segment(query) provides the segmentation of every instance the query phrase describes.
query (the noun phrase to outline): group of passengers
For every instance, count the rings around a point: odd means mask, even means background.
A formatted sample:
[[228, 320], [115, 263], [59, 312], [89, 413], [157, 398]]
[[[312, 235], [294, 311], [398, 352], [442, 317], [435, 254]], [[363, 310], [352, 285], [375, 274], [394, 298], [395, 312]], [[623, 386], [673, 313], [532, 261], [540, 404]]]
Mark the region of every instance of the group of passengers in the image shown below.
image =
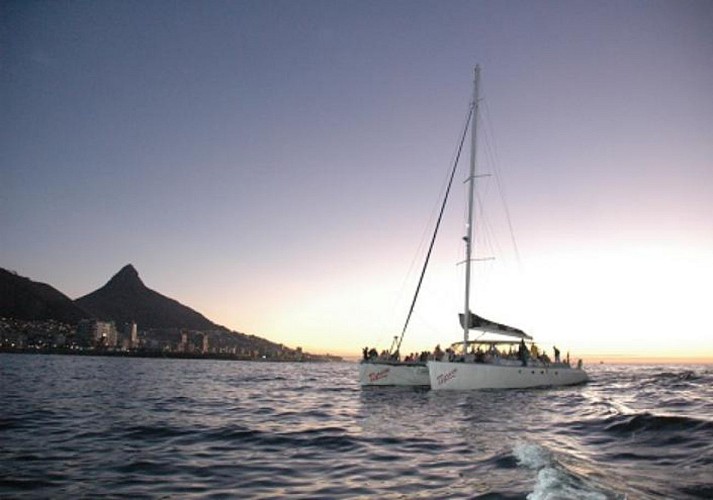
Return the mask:
[[[483, 349], [483, 345], [475, 344], [467, 356], [459, 355], [450, 347], [444, 350], [441, 349], [440, 344], [436, 346], [433, 352], [425, 351], [420, 353], [416, 352], [409, 354], [402, 361], [406, 363], [423, 363], [429, 360], [446, 361], [472, 361], [480, 363], [498, 363], [502, 360], [511, 360], [518, 361], [524, 366], [535, 364], [547, 366], [552, 364], [551, 358], [534, 343], [528, 348], [523, 339], [516, 350], [511, 343], [507, 351], [500, 351], [496, 344], [488, 344], [487, 349]], [[374, 348], [363, 347], [363, 361], [378, 361], [401, 362], [401, 357], [398, 351], [391, 353], [385, 349], [380, 353]], [[554, 364], [562, 363], [559, 349], [554, 345]], [[569, 365], [569, 352], [563, 364]]]
[[380, 353], [374, 348], [364, 347], [362, 351], [363, 353], [363, 361], [371, 360], [370, 361], [380, 360], [399, 361], [400, 356], [397, 350], [395, 353], [390, 353], [386, 350], [384, 350]]
[[[398, 350], [392, 353], [384, 349], [380, 354], [375, 348], [364, 347], [362, 350], [364, 361], [378, 361], [401, 362], [401, 357]], [[412, 353], [406, 356], [402, 361], [408, 363], [425, 362], [431, 359], [435, 359], [427, 350], [420, 353]]]
[[[499, 351], [495, 344], [491, 344], [487, 351], [484, 353], [479, 345], [474, 352], [476, 362], [493, 363], [500, 359], [513, 360], [518, 360], [524, 366], [531, 364], [537, 364], [547, 366], [553, 363], [551, 359], [545, 351], [541, 351], [535, 343], [532, 343], [529, 349], [527, 347], [523, 339], [516, 350], [513, 349], [513, 345], [510, 345], [507, 352]], [[559, 349], [553, 345], [554, 361], [555, 365], [562, 363]], [[569, 352], [567, 355], [566, 364], [569, 365]]]
[[424, 363], [430, 360], [440, 360], [444, 359], [451, 360], [456, 360], [455, 352], [450, 347], [444, 351], [440, 349], [440, 345], [437, 345], [433, 353], [426, 351], [411, 353], [402, 359], [398, 350], [392, 353], [384, 349], [380, 354], [375, 348], [363, 347], [362, 352], [364, 361], [370, 361], [416, 363]]
[[403, 361], [407, 363], [415, 363], [419, 362], [423, 363], [431, 359], [431, 353], [428, 351], [422, 351], [421, 353], [415, 352], [410, 354], [405, 357]]

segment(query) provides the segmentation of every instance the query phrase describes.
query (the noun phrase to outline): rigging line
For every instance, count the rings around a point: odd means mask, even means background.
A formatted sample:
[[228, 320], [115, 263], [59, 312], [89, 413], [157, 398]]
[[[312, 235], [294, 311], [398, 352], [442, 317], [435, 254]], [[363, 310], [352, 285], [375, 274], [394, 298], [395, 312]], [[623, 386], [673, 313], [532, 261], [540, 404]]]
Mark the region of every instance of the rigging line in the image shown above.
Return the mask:
[[483, 253], [482, 249], [494, 255], [498, 255], [502, 254], [501, 248], [492, 223], [483, 203], [483, 200], [480, 196], [475, 198], [478, 210], [481, 230], [479, 231], [480, 235], [478, 239], [481, 243], [479, 246], [480, 248], [480, 258], [486, 258], [488, 253]]
[[492, 122], [490, 116], [489, 108], [486, 101], [484, 106], [486, 119], [484, 121], [488, 124], [484, 127], [486, 137], [488, 137], [488, 150], [492, 159], [493, 171], [505, 214], [515, 255], [519, 269], [522, 271], [522, 262], [516, 239], [508, 205], [506, 199], [504, 187], [500, 173], [497, 148], [492, 130]]
[[436, 236], [438, 232], [443, 216], [455, 174], [469, 126], [471, 116], [474, 110], [475, 102], [469, 108], [465, 124], [451, 172], [446, 190], [440, 210], [439, 214], [426, 257], [412, 302], [403, 328], [395, 352], [399, 351], [404, 336], [414, 309], [430, 258], [435, 242]]
[[[422, 232], [417, 248], [408, 267], [408, 271], [404, 277], [398, 292], [397, 297], [393, 302], [394, 307], [400, 301], [408, 282], [411, 280], [419, 256], [423, 254], [423, 250], [427, 244], [428, 238], [431, 233], [430, 228], [432, 228], [438, 213], [441, 199], [446, 191], [448, 185], [448, 181], [450, 177], [450, 165], [443, 180], [442, 184], [438, 192], [438, 196], [430, 213], [427, 222], [424, 226]], [[457, 143], [453, 151], [452, 160], [457, 162], [457, 157], [460, 153], [459, 148], [460, 144]], [[467, 126], [471, 115], [470, 111], [467, 111], [466, 118], [463, 127]], [[394, 315], [397, 308], [392, 307]]]
[[[398, 292], [397, 297], [393, 302], [392, 313], [392, 317], [396, 312], [396, 304], [400, 301], [409, 282], [413, 276], [419, 256], [423, 255], [423, 250], [426, 246], [439, 210], [441, 203], [440, 201], [446, 191], [450, 175], [450, 161], [449, 167], [446, 171], [436, 200], [429, 215], [427, 223], [424, 225], [420, 239], [416, 250], [409, 264], [407, 273], [404, 277]], [[459, 144], [457, 143], [454, 148], [453, 153], [451, 157], [452, 161], [457, 161], [456, 159], [459, 152]], [[467, 126], [470, 115], [468, 111], [463, 127]]]

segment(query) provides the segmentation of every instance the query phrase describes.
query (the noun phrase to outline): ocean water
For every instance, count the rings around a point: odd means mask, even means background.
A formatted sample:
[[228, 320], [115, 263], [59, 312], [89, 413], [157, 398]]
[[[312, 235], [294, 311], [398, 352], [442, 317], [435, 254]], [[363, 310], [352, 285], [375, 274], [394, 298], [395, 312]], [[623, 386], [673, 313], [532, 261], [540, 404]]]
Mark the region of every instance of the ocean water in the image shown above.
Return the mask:
[[405, 388], [362, 389], [356, 384], [357, 366], [349, 363], [307, 364], [0, 354], [0, 498], [280, 498], [527, 498], [532, 499], [713, 498], [713, 366], [589, 366], [591, 383], [576, 387], [505, 391], [435, 392]]

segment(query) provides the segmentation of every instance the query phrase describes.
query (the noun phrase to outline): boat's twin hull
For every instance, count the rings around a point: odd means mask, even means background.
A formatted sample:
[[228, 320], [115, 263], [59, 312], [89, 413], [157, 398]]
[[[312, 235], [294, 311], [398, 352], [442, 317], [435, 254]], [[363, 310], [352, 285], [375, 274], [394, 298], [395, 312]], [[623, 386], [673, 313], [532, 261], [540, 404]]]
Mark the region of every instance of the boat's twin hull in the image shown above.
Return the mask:
[[428, 387], [430, 385], [429, 370], [425, 364], [393, 363], [363, 362], [359, 364], [359, 381], [361, 386], [424, 386]]
[[588, 378], [585, 370], [563, 366], [538, 367], [526, 366], [508, 366], [491, 364], [475, 363], [428, 361], [431, 390], [438, 390], [503, 389], [574, 385], [586, 382]]
[[429, 386], [434, 390], [510, 389], [553, 386], [575, 385], [586, 382], [588, 378], [584, 370], [561, 365], [552, 365], [548, 367], [512, 366], [477, 363], [428, 361], [427, 366], [422, 364], [368, 362], [359, 364], [359, 381], [361, 386]]

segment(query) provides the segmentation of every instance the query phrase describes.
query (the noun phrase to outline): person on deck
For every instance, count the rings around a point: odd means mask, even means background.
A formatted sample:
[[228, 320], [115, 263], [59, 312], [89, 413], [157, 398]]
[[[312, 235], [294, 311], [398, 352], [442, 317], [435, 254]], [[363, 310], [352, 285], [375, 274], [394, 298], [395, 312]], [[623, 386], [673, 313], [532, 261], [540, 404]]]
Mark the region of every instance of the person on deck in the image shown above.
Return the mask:
[[533, 359], [538, 359], [539, 357], [539, 350], [537, 346], [533, 343], [531, 347], [531, 355]]
[[523, 339], [521, 339], [521, 340], [518, 351], [518, 357], [521, 361], [522, 362], [522, 366], [526, 366], [527, 364], [527, 360], [528, 352], [527, 348]]
[[560, 353], [559, 349], [555, 346], [553, 346], [555, 363], [560, 363]]

